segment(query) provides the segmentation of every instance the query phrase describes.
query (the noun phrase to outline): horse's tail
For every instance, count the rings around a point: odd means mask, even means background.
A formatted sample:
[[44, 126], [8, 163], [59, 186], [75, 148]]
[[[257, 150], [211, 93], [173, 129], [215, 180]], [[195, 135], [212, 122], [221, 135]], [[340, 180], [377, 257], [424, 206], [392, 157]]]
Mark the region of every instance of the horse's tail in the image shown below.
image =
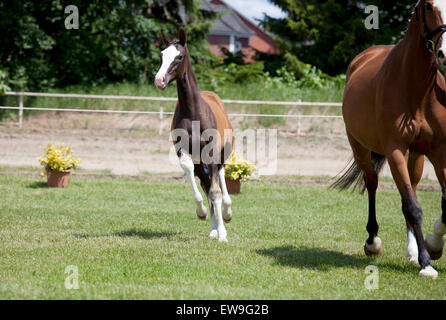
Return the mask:
[[[341, 175], [330, 187], [333, 188], [338, 189], [342, 191], [347, 189], [354, 185], [353, 191], [358, 188], [362, 194], [365, 190], [364, 174], [362, 170], [353, 159], [347, 165], [348, 169]], [[386, 159], [383, 155], [373, 152], [371, 152], [371, 157], [372, 165], [377, 175], [379, 175], [385, 163]]]

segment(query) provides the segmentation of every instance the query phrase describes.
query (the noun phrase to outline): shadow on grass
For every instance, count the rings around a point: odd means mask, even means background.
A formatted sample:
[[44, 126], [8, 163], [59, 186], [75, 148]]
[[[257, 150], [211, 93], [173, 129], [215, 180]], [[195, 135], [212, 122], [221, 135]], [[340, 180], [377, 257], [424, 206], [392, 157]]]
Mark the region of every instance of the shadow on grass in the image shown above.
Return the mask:
[[108, 237], [112, 236], [125, 237], [134, 237], [146, 239], [163, 238], [169, 238], [173, 236], [177, 235], [177, 233], [169, 232], [161, 232], [142, 230], [131, 229], [129, 230], [123, 231], [105, 234], [74, 234], [75, 237], [80, 238], [89, 238]]
[[273, 248], [257, 250], [256, 253], [266, 256], [273, 257], [278, 265], [289, 266], [299, 268], [309, 268], [321, 270], [327, 270], [333, 267], [366, 267], [372, 260], [371, 258], [348, 255], [335, 251], [319, 248], [296, 247], [290, 246], [282, 246]]
[[27, 188], [35, 189], [42, 188], [49, 188], [47, 184], [47, 182], [40, 181], [38, 182], [34, 182], [28, 185]]
[[[361, 269], [365, 269], [369, 265], [373, 264], [383, 269], [390, 269], [402, 272], [413, 272], [420, 269], [410, 263], [403, 255], [401, 258], [401, 264], [397, 264], [387, 261], [380, 262], [380, 258], [376, 258], [357, 255], [349, 255], [341, 252], [320, 248], [297, 247], [289, 246], [282, 246], [273, 248], [257, 250], [256, 253], [269, 257], [273, 257], [278, 265], [295, 267], [296, 268], [305, 268], [314, 269], [322, 271], [327, 271], [333, 268], [338, 268], [349, 267]], [[436, 270], [441, 271], [441, 268]]]

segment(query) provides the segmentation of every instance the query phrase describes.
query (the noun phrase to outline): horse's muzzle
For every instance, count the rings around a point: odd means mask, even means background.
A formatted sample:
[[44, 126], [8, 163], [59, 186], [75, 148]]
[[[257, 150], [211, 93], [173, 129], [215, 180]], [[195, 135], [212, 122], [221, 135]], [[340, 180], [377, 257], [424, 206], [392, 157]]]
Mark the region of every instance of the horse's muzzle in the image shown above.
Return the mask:
[[164, 78], [165, 77], [156, 77], [154, 83], [157, 88], [161, 90], [164, 90], [166, 88], [167, 84]]

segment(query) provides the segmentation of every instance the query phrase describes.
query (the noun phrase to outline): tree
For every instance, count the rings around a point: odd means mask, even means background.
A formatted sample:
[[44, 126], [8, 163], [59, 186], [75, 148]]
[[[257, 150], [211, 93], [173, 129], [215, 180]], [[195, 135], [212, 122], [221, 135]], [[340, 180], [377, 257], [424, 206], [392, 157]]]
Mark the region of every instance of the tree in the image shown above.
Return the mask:
[[[329, 74], [334, 75], [345, 72], [349, 63], [358, 53], [375, 44], [389, 44], [396, 43], [402, 36], [408, 24], [415, 2], [414, 0], [403, 0], [399, 1], [377, 0], [360, 1], [354, 0], [304, 0], [300, 1], [288, 0], [269, 0], [279, 7], [286, 13], [286, 17], [278, 19], [265, 15], [261, 25], [266, 29], [276, 35], [276, 40], [283, 53], [288, 65], [296, 64], [296, 59], [316, 66]], [[368, 30], [365, 26], [364, 21], [367, 16], [365, 12], [366, 5], [376, 5], [379, 9], [380, 28], [376, 30]], [[295, 67], [297, 74], [299, 67]]]
[[69, 3], [79, 9], [79, 29], [66, 29], [64, 23], [67, 16], [64, 12], [65, 2], [61, 0], [37, 1], [25, 0], [10, 2], [0, 1], [0, 70], [8, 74], [8, 84], [12, 89], [29, 90], [45, 90], [53, 86], [61, 87], [80, 84], [90, 87], [97, 84], [123, 81], [144, 83], [153, 78], [159, 65], [159, 35], [162, 27], [166, 33], [177, 33], [179, 26], [186, 25], [189, 47], [195, 59], [199, 60], [203, 66], [212, 57], [206, 50], [204, 39], [210, 29], [212, 16], [200, 11], [196, 0], [104, 0], [98, 1], [74, 0]]

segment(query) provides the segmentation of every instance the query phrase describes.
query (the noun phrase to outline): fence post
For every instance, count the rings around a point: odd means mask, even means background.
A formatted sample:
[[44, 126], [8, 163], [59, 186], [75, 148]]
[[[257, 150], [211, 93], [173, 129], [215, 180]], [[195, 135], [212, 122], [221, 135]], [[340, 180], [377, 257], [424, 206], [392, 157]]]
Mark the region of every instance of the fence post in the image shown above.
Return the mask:
[[19, 94], [19, 117], [18, 124], [19, 128], [22, 128], [23, 114], [23, 94], [21, 91]]
[[[297, 129], [297, 136], [300, 136], [301, 134], [301, 119], [299, 116], [297, 119], [297, 125], [296, 123]], [[298, 108], [298, 114], [301, 115], [302, 113], [302, 108], [300, 105]], [[301, 103], [302, 102], [300, 98], [297, 102]]]
[[163, 125], [163, 112], [164, 110], [163, 105], [163, 101], [160, 101], [160, 120], [159, 135], [162, 135]]

